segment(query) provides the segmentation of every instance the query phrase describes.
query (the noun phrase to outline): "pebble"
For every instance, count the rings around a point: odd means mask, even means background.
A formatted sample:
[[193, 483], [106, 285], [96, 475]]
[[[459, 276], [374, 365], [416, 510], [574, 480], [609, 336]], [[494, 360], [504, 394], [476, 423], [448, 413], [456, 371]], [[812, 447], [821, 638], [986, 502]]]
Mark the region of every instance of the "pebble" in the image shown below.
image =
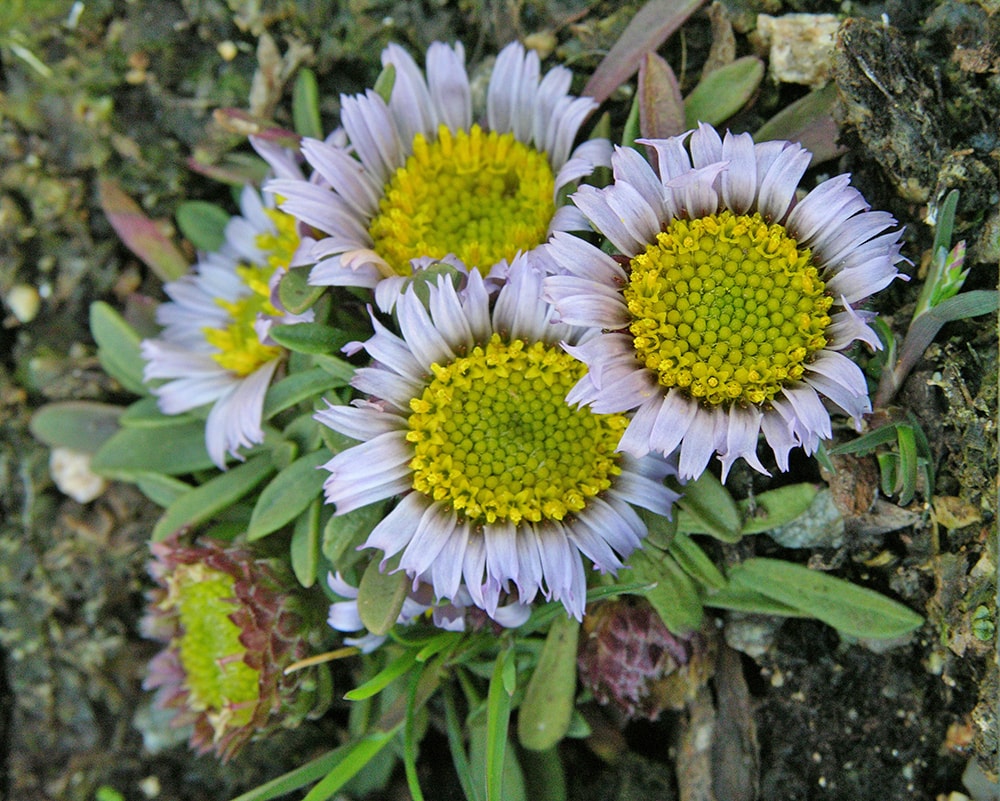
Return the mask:
[[107, 481], [90, 470], [91, 455], [63, 447], [56, 447], [51, 450], [49, 466], [53, 481], [61, 492], [80, 503], [88, 503], [101, 495], [107, 487]]

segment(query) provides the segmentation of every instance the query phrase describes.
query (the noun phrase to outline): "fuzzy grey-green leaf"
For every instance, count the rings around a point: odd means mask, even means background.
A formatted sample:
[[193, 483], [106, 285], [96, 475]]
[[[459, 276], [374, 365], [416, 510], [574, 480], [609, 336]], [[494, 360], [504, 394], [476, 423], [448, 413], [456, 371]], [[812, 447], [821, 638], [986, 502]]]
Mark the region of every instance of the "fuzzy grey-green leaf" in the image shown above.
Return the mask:
[[576, 620], [565, 615], [559, 615], [553, 620], [534, 671], [528, 684], [524, 699], [519, 709], [518, 726], [519, 741], [524, 748], [535, 751], [544, 751], [555, 746], [566, 734], [572, 717], [576, 684], [576, 660], [580, 625]]
[[411, 580], [404, 571], [392, 572], [380, 570], [379, 558], [373, 558], [366, 569], [359, 586], [357, 602], [359, 615], [363, 624], [372, 634], [383, 635], [388, 633], [395, 623], [402, 608]]
[[35, 412], [29, 424], [31, 432], [38, 440], [51, 447], [64, 447], [87, 453], [93, 453], [117, 431], [124, 409], [119, 406], [88, 401], [65, 401], [45, 405]]
[[262, 491], [255, 505], [247, 533], [248, 541], [254, 541], [272, 533], [291, 521], [307, 508], [312, 501], [320, 495], [325, 478], [328, 474], [318, 469], [331, 456], [326, 450], [320, 450], [300, 457], [279, 472]]
[[149, 393], [143, 382], [143, 372], [145, 363], [140, 350], [141, 337], [122, 317], [118, 312], [105, 302], [98, 301], [91, 304], [89, 315], [90, 330], [98, 347], [98, 360], [107, 373], [129, 391], [140, 395]]

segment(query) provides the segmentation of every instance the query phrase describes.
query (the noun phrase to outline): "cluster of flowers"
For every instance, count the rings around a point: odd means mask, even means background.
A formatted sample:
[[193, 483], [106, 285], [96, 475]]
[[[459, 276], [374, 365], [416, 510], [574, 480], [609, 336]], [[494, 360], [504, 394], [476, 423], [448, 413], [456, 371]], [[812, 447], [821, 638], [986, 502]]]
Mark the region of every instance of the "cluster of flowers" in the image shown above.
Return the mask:
[[[440, 624], [461, 627], [466, 608], [510, 626], [522, 623], [536, 598], [558, 601], [578, 620], [585, 612], [588, 566], [615, 574], [647, 535], [640, 509], [669, 517], [677, 495], [663, 481], [697, 478], [717, 455], [724, 478], [737, 458], [766, 473], [756, 447], [762, 433], [781, 471], [795, 447], [811, 454], [831, 432], [831, 410], [858, 420], [871, 409], [864, 375], [842, 352], [856, 341], [879, 347], [868, 314], [854, 306], [895, 279], [901, 256], [892, 216], [871, 210], [846, 175], [827, 180], [802, 197], [796, 192], [811, 155], [796, 143], [754, 140], [704, 126], [672, 139], [639, 141], [644, 150], [612, 147], [604, 138], [573, 145], [595, 102], [570, 95], [571, 72], [558, 66], [542, 76], [538, 56], [513, 43], [498, 55], [486, 93], [484, 115], [475, 114], [462, 46], [435, 43], [426, 54], [426, 74], [400, 46], [389, 46], [381, 59], [396, 75], [388, 101], [374, 91], [341, 99], [342, 127], [324, 141], [305, 138], [294, 155], [260, 140], [253, 143], [275, 174], [260, 193], [248, 187], [219, 251], [204, 256], [191, 274], [165, 287], [171, 300], [160, 307], [161, 337], [143, 343], [147, 379], [167, 379], [153, 388], [165, 414], [213, 404], [206, 425], [206, 447], [218, 467], [261, 440], [264, 395], [287, 355], [267, 334], [271, 325], [312, 319], [283, 310], [276, 288], [288, 268], [311, 265], [310, 284], [372, 290], [371, 337], [345, 350], [370, 357], [351, 382], [359, 397], [349, 405], [329, 404], [314, 419], [359, 442], [328, 461], [325, 497], [339, 515], [380, 500], [398, 499], [364, 544], [413, 579], [413, 594], [400, 621], [434, 610]], [[352, 587], [336, 574], [329, 624], [346, 633], [361, 629]], [[613, 180], [602, 188], [579, 184], [609, 166]]]

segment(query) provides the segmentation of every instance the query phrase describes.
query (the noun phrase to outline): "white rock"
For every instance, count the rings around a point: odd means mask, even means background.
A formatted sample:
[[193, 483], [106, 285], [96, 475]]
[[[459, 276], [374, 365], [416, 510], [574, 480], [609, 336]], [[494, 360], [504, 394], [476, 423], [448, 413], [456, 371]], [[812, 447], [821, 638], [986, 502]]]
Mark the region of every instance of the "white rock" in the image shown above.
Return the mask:
[[769, 66], [772, 77], [779, 82], [809, 85], [815, 89], [829, 82], [835, 55], [835, 37], [841, 21], [832, 14], [789, 14], [778, 17], [762, 14], [758, 14], [756, 33], [764, 49], [769, 49]]
[[54, 482], [60, 491], [80, 503], [87, 503], [97, 498], [105, 491], [107, 484], [105, 479], [92, 472], [90, 468], [91, 458], [90, 454], [63, 447], [52, 448], [49, 465], [50, 473]]

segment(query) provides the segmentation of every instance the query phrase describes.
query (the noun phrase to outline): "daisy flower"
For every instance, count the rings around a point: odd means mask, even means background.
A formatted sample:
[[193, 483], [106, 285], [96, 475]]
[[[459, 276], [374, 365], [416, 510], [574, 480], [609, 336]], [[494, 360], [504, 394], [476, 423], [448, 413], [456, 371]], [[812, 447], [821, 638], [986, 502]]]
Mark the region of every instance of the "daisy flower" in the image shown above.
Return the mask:
[[400, 500], [361, 546], [383, 550], [385, 560], [400, 553], [398, 569], [431, 585], [436, 599], [458, 600], [463, 586], [472, 602], [495, 620], [501, 596], [516, 589], [518, 602], [529, 605], [538, 594], [563, 603], [570, 614], [582, 619], [586, 598], [585, 556], [599, 570], [615, 573], [647, 533], [633, 504], [667, 516], [677, 495], [662, 484], [674, 467], [658, 457], [635, 459], [615, 451], [628, 420], [619, 414], [604, 415], [565, 404], [565, 395], [581, 376], [585, 367], [562, 349], [558, 342], [580, 343], [582, 330], [551, 322], [553, 309], [541, 300], [541, 278], [522, 257], [516, 259], [492, 309], [482, 276], [473, 270], [462, 293], [446, 277], [431, 285], [426, 309], [415, 291], [404, 291], [395, 307], [402, 338], [373, 320], [376, 334], [363, 345], [376, 364], [357, 370], [352, 386], [369, 398], [318, 412], [318, 421], [362, 441], [328, 461], [325, 494], [339, 514], [395, 495]]
[[635, 149], [619, 149], [612, 158], [614, 183], [602, 190], [582, 187], [572, 200], [622, 255], [616, 259], [577, 238], [558, 235], [545, 250], [545, 292], [563, 322], [601, 331], [600, 335], [567, 350], [589, 366], [566, 400], [586, 404], [599, 413], [634, 413], [618, 447], [638, 458], [650, 452], [669, 454], [679, 448], [679, 476], [697, 477], [717, 453], [725, 476], [738, 457], [766, 474], [755, 452], [762, 432], [781, 470], [787, 470], [789, 450], [797, 446], [812, 454], [832, 430], [825, 400], [858, 422], [871, 408], [863, 371], [841, 352], [856, 340], [880, 347], [867, 315], [852, 306], [888, 285], [898, 274], [900, 232], [887, 212], [872, 211], [846, 175], [826, 180], [797, 202], [796, 187], [810, 160], [810, 153], [792, 142], [754, 143], [749, 134], [719, 136], [713, 128], [702, 124], [695, 132], [667, 139], [643, 141], [655, 155], [658, 174]]
[[307, 138], [301, 144], [302, 154], [320, 179], [271, 181], [267, 188], [285, 198], [281, 207], [320, 234], [298, 254], [302, 264], [314, 263], [310, 283], [374, 288], [377, 306], [388, 311], [413, 272], [442, 261], [463, 272], [473, 270], [501, 279], [517, 252], [529, 253], [556, 231], [585, 230], [588, 226], [576, 208], [560, 204], [562, 190], [609, 162], [611, 147], [606, 139], [594, 139], [572, 148], [580, 127], [597, 103], [568, 94], [572, 75], [560, 66], [541, 76], [538, 55], [513, 42], [499, 54], [487, 89], [485, 123], [473, 122], [472, 94], [462, 44], [451, 46], [436, 42], [428, 50], [426, 76], [399, 45], [390, 45], [382, 54], [383, 65], [395, 68], [395, 80], [388, 104], [374, 91], [342, 98], [342, 123], [349, 147]]
[[225, 228], [225, 241], [217, 251], [202, 255], [192, 272], [163, 286], [171, 300], [158, 306], [157, 320], [164, 328], [159, 338], [142, 341], [145, 381], [167, 380], [151, 388], [163, 413], [173, 415], [212, 403], [206, 423], [205, 443], [212, 461], [223, 470], [228, 454], [240, 459], [239, 449], [263, 442], [261, 422], [265, 394], [285, 351], [266, 336], [271, 324], [311, 321], [313, 312], [292, 316], [280, 308], [276, 296], [277, 279], [284, 273], [299, 242], [294, 219], [274, 208], [272, 199], [247, 186], [241, 194], [241, 216], [232, 217]]

